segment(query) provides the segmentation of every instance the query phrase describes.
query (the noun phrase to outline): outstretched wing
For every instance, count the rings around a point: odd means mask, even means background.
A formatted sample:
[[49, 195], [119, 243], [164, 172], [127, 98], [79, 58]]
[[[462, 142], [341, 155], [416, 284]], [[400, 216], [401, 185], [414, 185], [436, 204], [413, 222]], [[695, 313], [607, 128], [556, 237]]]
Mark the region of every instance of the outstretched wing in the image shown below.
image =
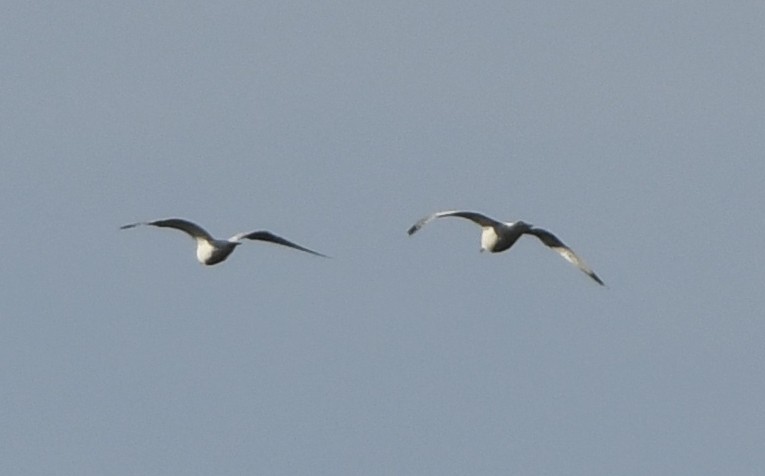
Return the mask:
[[532, 228], [525, 233], [533, 235], [540, 239], [540, 241], [561, 255], [565, 259], [576, 266], [595, 281], [601, 285], [605, 284], [587, 265], [583, 260], [576, 255], [573, 251], [554, 235], [548, 231], [540, 228]]
[[180, 230], [188, 234], [194, 238], [201, 238], [209, 241], [213, 240], [212, 236], [205, 230], [196, 224], [186, 220], [177, 218], [169, 218], [171, 219], [166, 219], [149, 222], [139, 222], [121, 226], [120, 229], [126, 229], [135, 227], [141, 225], [148, 225], [152, 226], [172, 228]]
[[491, 226], [495, 226], [501, 223], [496, 220], [475, 212], [467, 211], [442, 211], [423, 218], [410, 227], [408, 231], [408, 235], [412, 235], [428, 223], [437, 218], [447, 217], [451, 216], [465, 218], [470, 220], [482, 227]]
[[238, 234], [231, 238], [231, 241], [238, 241], [242, 239], [246, 239], [264, 241], [286, 246], [322, 257], [328, 258], [328, 256], [301, 246], [289, 241], [270, 232], [266, 231], [256, 231], [254, 232]]

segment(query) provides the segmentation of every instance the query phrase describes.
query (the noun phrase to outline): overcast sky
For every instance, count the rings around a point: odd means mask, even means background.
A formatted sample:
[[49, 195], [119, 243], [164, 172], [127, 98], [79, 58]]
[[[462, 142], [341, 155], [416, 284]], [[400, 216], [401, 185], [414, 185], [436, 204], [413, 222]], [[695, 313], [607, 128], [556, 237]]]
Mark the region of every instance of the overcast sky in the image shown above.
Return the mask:
[[[5, 2], [0, 21], [0, 223], [3, 235], [0, 293], [0, 473], [9, 475], [412, 474], [642, 475], [759, 474], [765, 465], [765, 260], [763, 256], [765, 188], [765, 6], [762, 2], [570, 1], [295, 1], [227, 2]], [[480, 253], [479, 227], [459, 218], [438, 219], [410, 238], [406, 228], [427, 213], [450, 209], [476, 210], [505, 221], [523, 220], [551, 230], [585, 259], [609, 286], [600, 287], [533, 238], [523, 238], [506, 254]], [[119, 231], [122, 224], [169, 217], [191, 218], [220, 238], [263, 228], [333, 257], [328, 260], [263, 242], [246, 242], [224, 263], [208, 268], [195, 261], [193, 241], [178, 231], [145, 227]]]

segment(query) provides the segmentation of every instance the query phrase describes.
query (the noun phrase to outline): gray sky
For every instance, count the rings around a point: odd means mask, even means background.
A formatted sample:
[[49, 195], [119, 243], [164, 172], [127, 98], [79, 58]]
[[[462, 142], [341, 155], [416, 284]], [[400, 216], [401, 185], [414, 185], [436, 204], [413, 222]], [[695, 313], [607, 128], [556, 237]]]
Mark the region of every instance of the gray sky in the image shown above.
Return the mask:
[[[6, 2], [0, 20], [0, 219], [4, 232], [0, 293], [0, 473], [33, 475], [374, 474], [758, 474], [765, 464], [763, 269], [765, 6], [762, 2], [348, 2], [282, 1], [269, 2]], [[478, 228], [459, 219], [440, 219], [410, 238], [405, 230], [423, 214], [453, 208], [476, 210], [504, 220], [522, 219], [554, 231], [595, 269], [610, 287], [602, 288], [533, 239], [524, 238], [507, 254], [480, 254]], [[146, 228], [118, 231], [121, 224], [172, 216], [193, 219], [220, 237], [263, 228], [334, 257], [331, 261], [264, 243], [246, 243], [225, 263], [208, 269], [195, 262], [193, 242], [177, 231]]]

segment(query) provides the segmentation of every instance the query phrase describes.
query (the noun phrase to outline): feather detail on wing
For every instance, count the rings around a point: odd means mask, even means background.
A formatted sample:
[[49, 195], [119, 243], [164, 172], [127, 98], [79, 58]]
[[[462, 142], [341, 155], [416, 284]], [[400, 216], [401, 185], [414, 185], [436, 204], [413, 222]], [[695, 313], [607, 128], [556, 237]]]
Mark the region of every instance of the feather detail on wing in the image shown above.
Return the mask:
[[166, 219], [149, 222], [141, 222], [120, 226], [120, 229], [127, 229], [142, 225], [172, 228], [185, 232], [193, 238], [201, 238], [209, 241], [213, 240], [212, 236], [205, 230], [198, 225], [187, 220], [176, 218], [169, 218], [171, 219]]
[[549, 247], [589, 276], [595, 281], [601, 285], [604, 285], [604, 283], [589, 266], [558, 238], [548, 231], [540, 228], [533, 228], [525, 233], [536, 236], [544, 244]]
[[494, 226], [500, 223], [498, 221], [478, 213], [469, 211], [441, 211], [425, 217], [421, 219], [408, 229], [408, 234], [412, 235], [428, 223], [437, 218], [448, 217], [453, 216], [468, 219], [483, 227]]
[[236, 235], [231, 238], [230, 241], [239, 241], [242, 239], [256, 240], [269, 242], [289, 247], [319, 256], [328, 258], [328, 256], [301, 246], [276, 235], [268, 231], [253, 231], [255, 232], [241, 233]]

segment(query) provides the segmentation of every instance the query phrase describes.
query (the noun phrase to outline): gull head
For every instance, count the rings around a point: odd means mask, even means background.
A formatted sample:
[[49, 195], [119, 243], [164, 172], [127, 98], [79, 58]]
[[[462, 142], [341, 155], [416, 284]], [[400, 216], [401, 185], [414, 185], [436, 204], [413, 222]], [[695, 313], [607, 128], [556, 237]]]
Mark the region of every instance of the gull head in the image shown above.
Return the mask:
[[522, 230], [527, 230], [532, 229], [533, 225], [520, 220], [513, 223], [512, 224], [513, 227]]

